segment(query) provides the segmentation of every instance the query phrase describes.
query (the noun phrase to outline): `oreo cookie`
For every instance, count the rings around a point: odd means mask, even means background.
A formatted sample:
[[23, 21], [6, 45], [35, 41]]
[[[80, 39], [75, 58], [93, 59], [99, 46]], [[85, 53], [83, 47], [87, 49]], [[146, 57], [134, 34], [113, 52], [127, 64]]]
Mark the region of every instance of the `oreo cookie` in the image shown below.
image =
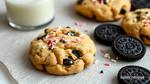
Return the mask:
[[97, 26], [94, 32], [94, 36], [97, 41], [101, 43], [109, 46], [112, 45], [113, 40], [119, 35], [125, 34], [124, 30], [122, 29], [123, 28], [117, 25], [111, 24], [103, 24], [98, 26]]
[[134, 9], [145, 8], [150, 8], [150, 1], [148, 0], [131, 0], [132, 7], [133, 11]]
[[130, 65], [126, 66], [120, 69], [118, 73], [117, 79], [118, 79], [119, 84], [150, 84], [150, 70], [147, 69], [143, 67], [133, 65]]
[[146, 50], [145, 45], [142, 43], [144, 42], [142, 42], [138, 39], [134, 37], [126, 35], [121, 35], [117, 37], [116, 38], [113, 43], [112, 48], [113, 53], [117, 56], [119, 57], [119, 59], [126, 61], [133, 61], [141, 59], [145, 54]]

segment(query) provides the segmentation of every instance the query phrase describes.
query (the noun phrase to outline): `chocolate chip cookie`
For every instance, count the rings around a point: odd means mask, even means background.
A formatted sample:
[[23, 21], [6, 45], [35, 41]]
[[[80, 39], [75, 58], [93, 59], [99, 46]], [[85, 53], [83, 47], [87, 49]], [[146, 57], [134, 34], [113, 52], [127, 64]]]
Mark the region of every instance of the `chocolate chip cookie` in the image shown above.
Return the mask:
[[138, 38], [142, 40], [145, 44], [150, 45], [150, 9], [146, 8], [144, 9], [138, 9], [132, 12], [127, 13], [123, 19], [122, 24], [122, 26], [124, 30], [127, 34]]
[[99, 21], [112, 21], [120, 19], [123, 15], [124, 16], [125, 13], [129, 11], [131, 7], [131, 3], [130, 0], [78, 0], [75, 7], [76, 11], [81, 14], [89, 18], [93, 18]]
[[30, 52], [30, 57], [31, 61], [37, 70], [45, 71], [51, 74], [60, 75], [67, 75], [77, 73], [81, 71], [85, 68], [93, 64], [94, 59], [94, 55], [96, 51], [95, 45], [88, 35], [84, 34], [77, 29], [70, 28], [64, 27], [60, 27], [56, 28], [51, 28], [45, 29], [44, 33], [42, 34], [41, 34], [31, 42]]

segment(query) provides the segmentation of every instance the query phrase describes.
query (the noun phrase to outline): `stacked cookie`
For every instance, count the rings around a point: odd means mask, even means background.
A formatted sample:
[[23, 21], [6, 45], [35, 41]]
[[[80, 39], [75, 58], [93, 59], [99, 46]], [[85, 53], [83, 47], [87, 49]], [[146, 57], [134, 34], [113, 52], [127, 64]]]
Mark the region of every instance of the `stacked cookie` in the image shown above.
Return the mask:
[[135, 61], [140, 59], [145, 55], [146, 49], [143, 43], [143, 42], [136, 38], [131, 36], [126, 35], [126, 34], [123, 29], [123, 28], [117, 25], [111, 24], [103, 24], [98, 26], [97, 26], [94, 32], [94, 36], [97, 41], [103, 44], [108, 46], [112, 46], [112, 50], [116, 56], [118, 56], [120, 60], [126, 61], [130, 62], [128, 61]]

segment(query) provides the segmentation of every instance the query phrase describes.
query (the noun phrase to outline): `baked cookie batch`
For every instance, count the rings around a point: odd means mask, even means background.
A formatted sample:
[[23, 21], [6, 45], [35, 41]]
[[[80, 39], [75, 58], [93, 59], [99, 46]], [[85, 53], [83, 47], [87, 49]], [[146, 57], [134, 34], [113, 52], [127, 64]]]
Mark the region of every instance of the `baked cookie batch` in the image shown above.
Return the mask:
[[[143, 0], [109, 0], [78, 0], [75, 6], [75, 10], [80, 14], [85, 16], [89, 18], [94, 18], [96, 20], [101, 22], [106, 21], [113, 21], [117, 20], [122, 19], [122, 27], [127, 34], [131, 36], [133, 36], [140, 39], [141, 40], [147, 45], [150, 45], [150, 9], [146, 7], [150, 7], [148, 0], [143, 1]], [[133, 10], [134, 8], [134, 11], [130, 11], [131, 9], [131, 5]], [[146, 4], [147, 3], [149, 4]]]
[[[111, 48], [114, 54], [119, 57], [120, 60], [129, 62], [134, 61], [141, 59], [145, 55], [146, 51], [146, 48], [144, 44], [149, 45], [150, 45], [150, 8], [149, 10], [150, 5], [145, 3], [147, 2], [148, 4], [148, 0], [117, 0], [77, 0], [77, 2], [75, 6], [75, 10], [80, 14], [92, 19], [102, 22], [120, 20], [121, 18], [121, 26], [120, 26], [113, 24], [106, 24], [98, 25], [95, 29], [95, 30], [93, 34], [94, 36], [96, 41], [107, 46], [111, 46]], [[30, 53], [30, 59], [35, 68], [42, 71], [45, 71], [51, 74], [58, 75], [66, 75], [78, 73], [84, 69], [92, 65], [95, 59], [94, 57], [96, 52], [96, 48], [94, 43], [90, 38], [89, 36], [81, 32], [77, 29], [68, 27], [58, 27], [56, 28], [48, 28], [44, 30], [44, 33], [40, 34], [37, 38], [33, 39], [31, 43], [30, 50], [29, 55]], [[118, 73], [118, 78], [119, 84], [150, 84], [150, 72], [148, 69], [138, 66], [132, 65], [122, 67]], [[132, 76], [143, 76], [144, 78], [140, 80], [138, 79], [132, 78]], [[131, 6], [132, 8], [133, 11], [131, 11]], [[122, 78], [124, 77], [129, 77], [127, 78]], [[147, 5], [142, 5], [145, 4]]]

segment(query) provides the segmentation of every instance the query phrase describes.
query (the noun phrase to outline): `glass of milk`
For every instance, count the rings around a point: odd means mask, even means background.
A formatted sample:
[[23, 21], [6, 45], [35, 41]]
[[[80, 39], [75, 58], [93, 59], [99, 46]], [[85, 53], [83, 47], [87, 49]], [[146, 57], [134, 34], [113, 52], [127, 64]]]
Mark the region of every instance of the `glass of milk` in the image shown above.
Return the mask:
[[23, 30], [30, 30], [44, 27], [49, 25], [49, 23], [51, 23], [54, 18], [54, 0], [5, 0], [5, 2], [7, 10], [7, 15], [8, 21], [10, 26], [16, 29]]

